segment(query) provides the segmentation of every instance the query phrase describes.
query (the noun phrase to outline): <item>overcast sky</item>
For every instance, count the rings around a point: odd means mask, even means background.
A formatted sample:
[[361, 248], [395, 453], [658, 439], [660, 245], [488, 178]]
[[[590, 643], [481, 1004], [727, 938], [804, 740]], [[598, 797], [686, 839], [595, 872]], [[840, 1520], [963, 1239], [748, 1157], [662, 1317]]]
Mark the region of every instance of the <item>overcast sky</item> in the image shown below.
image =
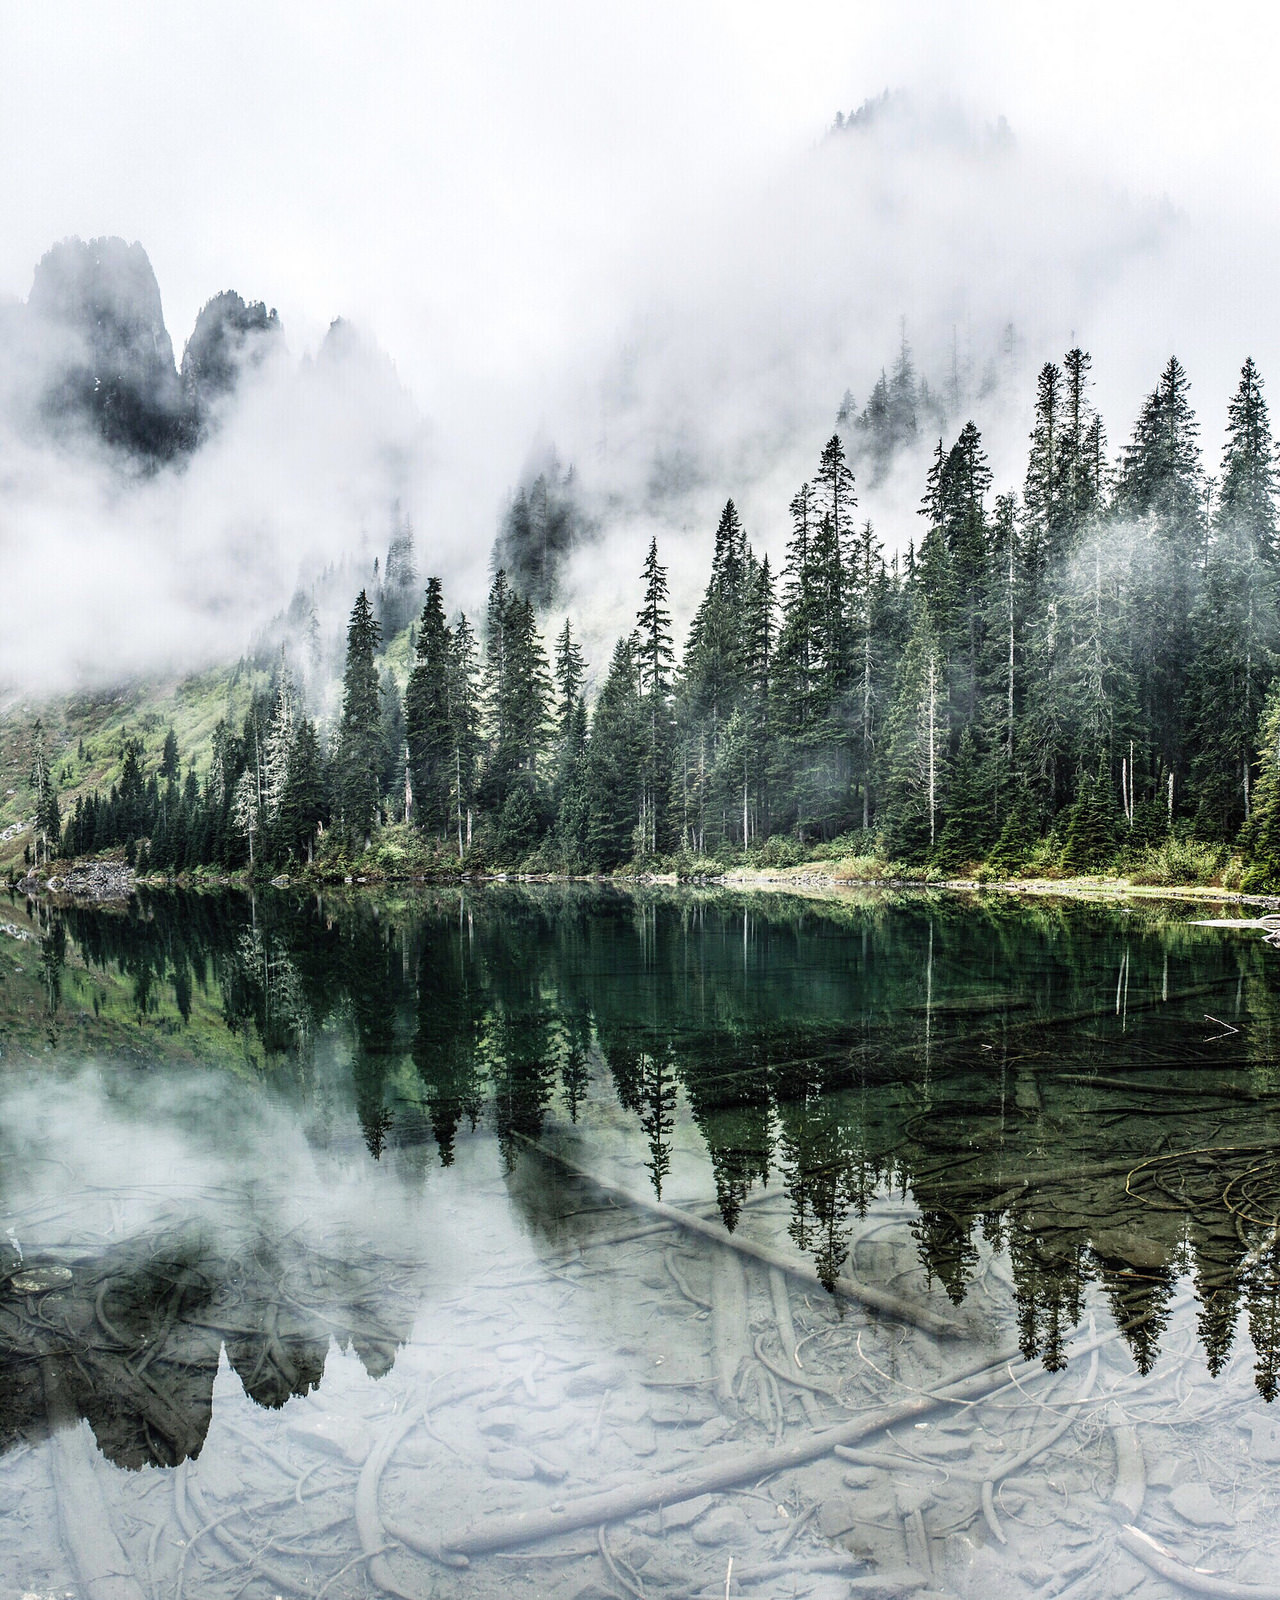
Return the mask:
[[[147, 247], [178, 357], [200, 304], [226, 287], [279, 308], [293, 353], [313, 349], [334, 315], [354, 317], [389, 351], [423, 415], [426, 558], [474, 605], [499, 509], [533, 441], [549, 435], [600, 481], [627, 467], [617, 425], [604, 443], [602, 389], [624, 369], [639, 393], [634, 434], [698, 425], [709, 468], [707, 497], [672, 524], [709, 542], [713, 500], [741, 492], [753, 536], [778, 550], [790, 491], [823, 437], [844, 384], [869, 385], [906, 315], [917, 341], [1017, 320], [1031, 369], [1078, 338], [1093, 350], [1100, 403], [1116, 447], [1170, 352], [1185, 359], [1213, 463], [1225, 401], [1245, 353], [1280, 384], [1279, 211], [1274, 104], [1280, 54], [1273, 5], [1081, 1], [1067, 8], [1025, 0], [795, 0], [787, 7], [735, 0], [467, 0], [466, 4], [185, 3], [181, 0], [0, 0], [0, 296], [26, 296], [34, 263], [56, 238], [116, 233]], [[153, 515], [156, 548], [218, 568], [223, 497], [233, 493], [237, 548], [265, 551], [246, 593], [292, 583], [301, 562], [352, 543], [351, 516], [321, 527], [347, 421], [335, 415], [309, 458], [301, 421], [286, 451], [247, 425]], [[1017, 158], [976, 168], [937, 131], [847, 169], [823, 154], [831, 118], [886, 89], [910, 91], [918, 107], [959, 107], [977, 128], [1004, 115], [1015, 134]], [[85, 576], [86, 605], [119, 549], [136, 609], [153, 555], [128, 542], [138, 518], [112, 507], [94, 534], [101, 570]], [[1001, 488], [1016, 484], [1028, 417], [981, 417]], [[40, 534], [72, 553], [92, 523], [95, 486], [57, 486], [67, 505]], [[24, 582], [14, 529], [43, 511], [37, 473], [21, 509], [0, 506], [0, 578]], [[918, 487], [904, 477], [899, 497], [868, 506], [891, 549], [913, 534]], [[155, 638], [216, 637], [189, 618], [159, 627], [182, 573], [153, 578]], [[317, 532], [315, 551], [269, 520], [291, 499], [290, 478], [304, 480], [293, 523]], [[612, 546], [582, 580], [616, 591]], [[675, 575], [696, 584], [703, 552], [671, 552]], [[377, 448], [377, 416], [363, 406], [362, 462]], [[796, 449], [761, 467], [763, 448], [788, 433]], [[22, 640], [0, 655], [0, 677], [31, 652]], [[628, 562], [648, 530], [620, 522]], [[222, 594], [223, 626], [244, 627], [236, 606]], [[69, 640], [83, 624], [66, 605]]]
[[1280, 188], [1274, 121], [1277, 31], [1274, 5], [1081, 2], [1066, 8], [1019, 0], [794, 0], [788, 7], [737, 0], [468, 0], [467, 4], [185, 3], [181, 0], [4, 0], [0, 71], [0, 291], [25, 295], [35, 259], [58, 236], [115, 233], [142, 240], [154, 261], [178, 351], [200, 303], [225, 286], [279, 305], [297, 339], [342, 312], [367, 320], [429, 406], [448, 374], [502, 382], [589, 340], [626, 310], [628, 258], [652, 233], [811, 144], [832, 114], [890, 86], [942, 91], [1009, 120], [1020, 137], [1096, 165], [1099, 177], [1191, 205], [1276, 205]]

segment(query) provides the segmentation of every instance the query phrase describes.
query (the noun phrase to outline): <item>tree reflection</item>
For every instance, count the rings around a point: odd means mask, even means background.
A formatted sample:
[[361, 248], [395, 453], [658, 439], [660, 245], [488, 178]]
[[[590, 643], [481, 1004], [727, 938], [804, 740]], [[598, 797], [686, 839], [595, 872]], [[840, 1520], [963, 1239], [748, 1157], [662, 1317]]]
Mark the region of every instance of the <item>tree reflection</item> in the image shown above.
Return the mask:
[[[39, 923], [38, 1032], [14, 1010], [14, 1040], [69, 1049], [68, 1014], [77, 1016], [76, 1045], [90, 1053], [103, 1040], [136, 1039], [158, 1059], [235, 1039], [262, 1081], [306, 1104], [344, 1075], [342, 1096], [372, 1159], [422, 1140], [446, 1168], [477, 1129], [495, 1136], [508, 1172], [556, 1121], [583, 1126], [612, 1103], [627, 1116], [653, 1194], [669, 1199], [683, 1106], [705, 1150], [721, 1221], [734, 1231], [754, 1190], [780, 1177], [792, 1237], [828, 1286], [847, 1270], [857, 1221], [890, 1188], [915, 1202], [914, 1245], [922, 1274], [961, 1307], [992, 1250], [1007, 1251], [1021, 1349], [1056, 1369], [1093, 1288], [1105, 1298], [1143, 1372], [1156, 1358], [1180, 1275], [1190, 1272], [1198, 1304], [1198, 1332], [1212, 1373], [1228, 1361], [1243, 1309], [1268, 1399], [1278, 1390], [1280, 1184], [1265, 1152], [1280, 1142], [1272, 1050], [1279, 1010], [1271, 950], [1177, 925], [1163, 912], [911, 894], [826, 903], [727, 892], [509, 886], [425, 889], [402, 903], [357, 897], [143, 894], [132, 915], [67, 907]], [[229, 1343], [236, 1368], [265, 1403], [312, 1380], [318, 1351], [264, 1326]], [[1239, 1032], [1207, 1027], [1207, 1009]]]

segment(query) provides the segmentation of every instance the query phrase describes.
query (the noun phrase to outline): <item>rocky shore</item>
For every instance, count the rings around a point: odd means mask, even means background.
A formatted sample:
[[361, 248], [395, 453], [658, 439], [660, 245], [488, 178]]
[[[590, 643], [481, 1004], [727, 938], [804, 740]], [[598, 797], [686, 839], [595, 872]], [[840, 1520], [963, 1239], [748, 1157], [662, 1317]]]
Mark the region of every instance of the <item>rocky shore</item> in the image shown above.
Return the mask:
[[122, 862], [97, 862], [71, 867], [62, 875], [30, 875], [17, 881], [15, 887], [19, 893], [64, 896], [71, 899], [99, 903], [127, 901], [133, 893], [136, 879], [133, 868]]

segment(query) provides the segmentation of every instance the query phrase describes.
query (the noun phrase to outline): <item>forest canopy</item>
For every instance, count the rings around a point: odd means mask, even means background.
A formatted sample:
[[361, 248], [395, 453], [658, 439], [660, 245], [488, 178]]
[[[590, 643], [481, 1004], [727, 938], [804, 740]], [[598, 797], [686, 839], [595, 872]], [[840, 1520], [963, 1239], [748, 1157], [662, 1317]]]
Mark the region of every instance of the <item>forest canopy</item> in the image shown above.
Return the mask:
[[401, 581], [359, 595], [350, 619], [340, 715], [330, 731], [316, 725], [285, 659], [241, 727], [220, 726], [208, 771], [181, 775], [177, 749], [149, 776], [134, 749], [110, 793], [81, 796], [64, 825], [43, 753], [38, 856], [85, 854], [122, 845], [154, 869], [178, 871], [201, 864], [276, 869], [323, 854], [369, 850], [383, 828], [404, 823], [436, 850], [441, 867], [577, 872], [673, 869], [739, 861], [785, 866], [820, 844], [951, 872], [1089, 872], [1159, 863], [1172, 879], [1192, 861], [1231, 871], [1245, 888], [1280, 884], [1280, 631], [1276, 456], [1262, 380], [1250, 358], [1228, 407], [1225, 449], [1216, 476], [1206, 470], [1185, 370], [1171, 357], [1143, 404], [1129, 441], [1113, 453], [1091, 397], [1090, 355], [1079, 347], [1039, 371], [1024, 480], [997, 493], [976, 423], [937, 443], [923, 488], [918, 533], [890, 560], [859, 502], [851, 460], [865, 460], [866, 418], [849, 405], [790, 504], [790, 534], [780, 571], [756, 552], [731, 498], [719, 517], [707, 587], [683, 641], [673, 635], [666, 570], [655, 540], [637, 566], [635, 628], [618, 641], [593, 698], [572, 618], [551, 642], [540, 633], [541, 569], [520, 543], [521, 515], [506, 518], [484, 618], [452, 613], [434, 576], [411, 630], [412, 662], [404, 695], [378, 661], [384, 631], [404, 626], [408, 593]]

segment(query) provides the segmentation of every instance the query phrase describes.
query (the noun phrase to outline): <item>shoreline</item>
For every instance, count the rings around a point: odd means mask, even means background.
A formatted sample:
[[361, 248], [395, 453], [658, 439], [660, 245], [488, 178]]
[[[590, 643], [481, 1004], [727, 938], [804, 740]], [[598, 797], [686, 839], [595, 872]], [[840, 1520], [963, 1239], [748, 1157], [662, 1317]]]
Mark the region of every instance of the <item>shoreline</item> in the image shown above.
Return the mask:
[[125, 905], [139, 889], [214, 892], [229, 889], [377, 890], [492, 883], [613, 885], [618, 887], [715, 888], [829, 898], [869, 891], [942, 891], [955, 894], [1072, 899], [1105, 904], [1137, 900], [1198, 902], [1213, 905], [1280, 911], [1280, 896], [1248, 894], [1215, 886], [1137, 885], [1115, 878], [977, 880], [961, 878], [847, 877], [819, 870], [822, 862], [781, 869], [730, 868], [721, 874], [682, 878], [674, 874], [528, 874], [513, 872], [371, 874], [351, 875], [279, 874], [268, 880], [255, 880], [246, 873], [137, 877], [132, 868], [114, 861], [68, 864], [44, 876], [28, 875], [11, 883], [11, 891], [33, 898], [82, 904]]

